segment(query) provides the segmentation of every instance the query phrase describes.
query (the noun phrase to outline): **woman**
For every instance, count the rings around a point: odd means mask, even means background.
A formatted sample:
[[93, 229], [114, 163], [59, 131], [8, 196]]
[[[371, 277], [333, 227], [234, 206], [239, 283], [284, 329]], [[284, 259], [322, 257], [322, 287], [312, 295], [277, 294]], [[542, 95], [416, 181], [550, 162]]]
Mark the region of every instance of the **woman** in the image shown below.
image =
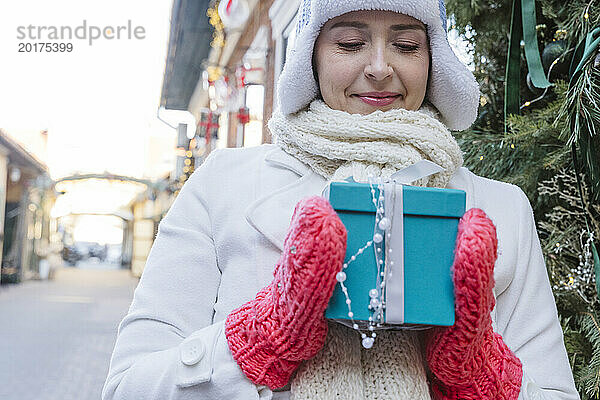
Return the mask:
[[[102, 399], [332, 399], [430, 399], [577, 399], [555, 307], [529, 203], [520, 188], [482, 178], [462, 167], [462, 155], [449, 131], [469, 128], [476, 117], [479, 91], [471, 73], [457, 59], [447, 43], [443, 0], [304, 0], [300, 13], [297, 41], [283, 71], [278, 87], [279, 107], [269, 124], [277, 144], [248, 149], [215, 151], [187, 183], [163, 222], [128, 314], [122, 321]], [[453, 328], [435, 329], [423, 335], [407, 332], [380, 332], [372, 349], [362, 349], [359, 335], [351, 329], [324, 322], [323, 312], [336, 282], [345, 251], [346, 230], [326, 201], [317, 197], [330, 181], [350, 177], [364, 181], [368, 175], [384, 176], [425, 158], [443, 166], [446, 170], [416, 184], [466, 190], [468, 212], [461, 221], [454, 268], [457, 322]]]

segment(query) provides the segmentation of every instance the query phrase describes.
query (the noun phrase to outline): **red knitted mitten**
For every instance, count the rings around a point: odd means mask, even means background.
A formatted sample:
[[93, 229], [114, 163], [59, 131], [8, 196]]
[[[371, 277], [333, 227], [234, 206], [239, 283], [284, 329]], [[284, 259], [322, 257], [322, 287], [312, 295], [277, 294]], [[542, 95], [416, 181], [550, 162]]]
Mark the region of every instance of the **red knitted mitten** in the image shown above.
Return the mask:
[[256, 384], [265, 385], [273, 389], [286, 385], [294, 371], [302, 361], [312, 358], [324, 345], [327, 329], [324, 313], [336, 283], [336, 274], [341, 270], [346, 250], [346, 229], [326, 198], [312, 197], [302, 200], [297, 204], [279, 261], [275, 268], [273, 281], [259, 292], [255, 298], [229, 314], [225, 324], [225, 333], [233, 357], [249, 379]]
[[456, 321], [453, 327], [432, 329], [427, 335], [427, 360], [433, 375], [432, 390], [439, 399], [455, 399], [468, 400], [472, 399], [517, 400], [520, 391], [522, 376], [522, 366], [520, 361], [505, 344], [501, 336], [493, 332], [490, 315], [495, 303], [492, 289], [494, 285], [493, 270], [497, 254], [497, 240], [495, 226], [481, 209], [471, 209], [462, 218], [459, 225], [454, 264], [454, 279], [456, 303]]

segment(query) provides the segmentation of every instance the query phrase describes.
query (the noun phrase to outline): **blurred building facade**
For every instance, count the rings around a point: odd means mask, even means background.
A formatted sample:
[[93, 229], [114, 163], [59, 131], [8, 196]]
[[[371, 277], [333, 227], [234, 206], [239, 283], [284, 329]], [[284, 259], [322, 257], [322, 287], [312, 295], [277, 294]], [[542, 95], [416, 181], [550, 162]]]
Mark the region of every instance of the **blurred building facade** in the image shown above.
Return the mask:
[[[156, 187], [139, 194], [124, 210], [132, 218], [124, 220], [123, 253], [123, 264], [130, 267], [133, 275], [141, 276], [161, 219], [166, 213], [185, 182], [213, 149], [225, 147], [248, 147], [272, 142], [266, 125], [277, 101], [275, 87], [285, 61], [287, 49], [293, 38], [293, 25], [301, 0], [173, 0], [170, 35], [160, 103], [160, 107], [169, 110], [187, 111], [195, 118], [195, 126], [191, 128], [182, 123], [176, 128], [177, 142], [175, 150], [178, 162], [173, 173], [156, 183]], [[188, 137], [190, 129], [194, 133], [193, 138]], [[229, 11], [230, 16], [220, 17]]]
[[[50, 177], [46, 165], [28, 151], [4, 130], [0, 129], [0, 211], [0, 238], [2, 251], [1, 256], [0, 283], [14, 283], [33, 278], [47, 278], [51, 272], [53, 265], [56, 261], [55, 255], [60, 252], [55, 234], [57, 229], [56, 221], [51, 218], [50, 213], [56, 198], [53, 182]], [[43, 140], [45, 133], [41, 131], [39, 139]]]
[[[167, 109], [188, 111], [195, 117], [196, 125], [195, 145], [192, 149], [196, 161], [201, 161], [212, 149], [222, 147], [249, 147], [271, 142], [271, 137], [267, 127], [267, 123], [277, 102], [276, 93], [276, 83], [283, 68], [288, 49], [295, 38], [294, 24], [301, 0], [229, 0], [196, 2], [182, 0], [174, 2], [172, 13], [172, 24], [161, 98], [161, 106]], [[192, 56], [188, 54], [189, 49], [198, 49]], [[195, 3], [193, 10], [189, 3]], [[190, 18], [190, 12], [197, 13]], [[196, 32], [195, 36], [188, 32]]]
[[170, 175], [157, 182], [145, 192], [141, 193], [128, 204], [126, 208], [132, 217], [125, 222], [123, 235], [122, 256], [123, 264], [130, 268], [133, 276], [141, 277], [145, 264], [158, 230], [158, 225], [170, 207], [175, 198], [175, 193], [179, 186], [178, 182]]

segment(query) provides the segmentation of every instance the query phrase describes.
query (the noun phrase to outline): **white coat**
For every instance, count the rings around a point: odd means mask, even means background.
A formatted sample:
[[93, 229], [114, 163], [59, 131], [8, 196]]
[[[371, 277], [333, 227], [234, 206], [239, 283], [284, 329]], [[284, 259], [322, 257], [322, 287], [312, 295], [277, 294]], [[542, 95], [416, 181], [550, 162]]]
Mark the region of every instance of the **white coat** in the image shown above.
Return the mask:
[[[278, 259], [295, 204], [305, 196], [321, 194], [328, 182], [308, 167], [273, 144], [249, 149], [227, 149], [214, 152], [187, 182], [170, 210], [163, 220], [129, 311], [121, 323], [107, 379], [102, 394], [102, 400], [174, 399], [218, 400], [288, 399], [288, 392], [273, 393], [268, 388], [256, 386], [247, 379], [233, 359], [226, 342], [223, 321], [231, 311], [253, 298], [258, 291], [272, 280], [273, 267]], [[496, 306], [492, 313], [494, 328], [523, 363], [524, 375], [520, 399], [579, 399], [573, 380], [535, 226], [531, 207], [525, 195], [518, 187], [476, 176], [465, 168], [460, 168], [447, 187], [467, 191], [467, 209], [474, 207], [482, 208], [496, 225], [499, 242], [499, 256], [494, 271]]]

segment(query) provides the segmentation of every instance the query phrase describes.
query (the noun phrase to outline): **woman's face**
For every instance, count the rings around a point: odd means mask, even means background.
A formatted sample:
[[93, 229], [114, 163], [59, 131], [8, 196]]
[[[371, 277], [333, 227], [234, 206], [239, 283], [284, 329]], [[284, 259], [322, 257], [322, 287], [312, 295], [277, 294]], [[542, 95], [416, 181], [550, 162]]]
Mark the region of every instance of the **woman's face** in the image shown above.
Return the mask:
[[384, 111], [401, 108], [409, 110], [419, 110], [424, 100], [427, 88], [430, 61], [428, 41], [425, 24], [409, 16], [389, 11], [357, 11], [345, 14], [330, 20], [323, 27], [315, 45], [314, 60], [321, 93], [324, 101], [330, 108], [347, 112], [366, 115], [378, 110]]

